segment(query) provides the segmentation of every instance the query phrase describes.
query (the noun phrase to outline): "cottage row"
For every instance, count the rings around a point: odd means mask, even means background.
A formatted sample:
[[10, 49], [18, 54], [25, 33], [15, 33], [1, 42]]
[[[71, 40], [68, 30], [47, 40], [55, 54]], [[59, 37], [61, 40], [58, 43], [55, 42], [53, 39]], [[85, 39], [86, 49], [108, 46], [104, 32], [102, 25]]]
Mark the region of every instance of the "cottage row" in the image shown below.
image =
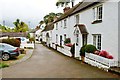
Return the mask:
[[[64, 42], [66, 38], [68, 38], [70, 39], [72, 44], [75, 44], [75, 57], [79, 57], [80, 59], [80, 54], [79, 52], [81, 47], [86, 44], [91, 44], [95, 46], [99, 50], [105, 50], [111, 54], [111, 55], [115, 58], [111, 60], [113, 62], [110, 64], [116, 64], [113, 66], [119, 66], [120, 58], [120, 56], [118, 44], [119, 39], [118, 38], [118, 29], [120, 25], [119, 22], [120, 24], [119, 18], [120, 20], [120, 13], [119, 8], [120, 10], [120, 4], [119, 0], [95, 0], [91, 2], [88, 2], [85, 0], [82, 2], [80, 2], [72, 8], [67, 7], [64, 9], [65, 11], [63, 15], [55, 20], [53, 23], [51, 23], [45, 27], [45, 28], [42, 32], [42, 41], [46, 43], [48, 46], [61, 51], [64, 55], [65, 54], [65, 50], [62, 49], [67, 49]], [[89, 63], [90, 63], [90, 61], [86, 61]], [[108, 60], [108, 62], [111, 61], [109, 60]], [[61, 46], [61, 49], [59, 48]], [[105, 61], [104, 59], [103, 62]], [[58, 47], [56, 46], [60, 46]], [[93, 64], [92, 62], [91, 64]], [[70, 54], [69, 55], [70, 57]], [[110, 65], [109, 66], [110, 68]]]

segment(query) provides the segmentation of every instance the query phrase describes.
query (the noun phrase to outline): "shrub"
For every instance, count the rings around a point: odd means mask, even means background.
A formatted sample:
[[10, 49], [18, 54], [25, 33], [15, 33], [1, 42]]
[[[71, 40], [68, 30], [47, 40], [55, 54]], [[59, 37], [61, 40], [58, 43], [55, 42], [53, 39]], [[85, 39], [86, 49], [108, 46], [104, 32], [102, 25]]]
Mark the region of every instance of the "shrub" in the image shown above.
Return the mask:
[[90, 44], [88, 45], [86, 45], [85, 48], [85, 52], [89, 53], [93, 53], [97, 50], [95, 46]]
[[86, 45], [85, 45], [81, 47], [80, 52], [80, 56], [85, 56], [85, 49]]
[[64, 42], [65, 44], [70, 43], [71, 43], [71, 39], [70, 38], [66, 38]]
[[4, 63], [0, 63], [0, 70], [2, 68], [9, 67], [9, 65]]
[[22, 43], [17, 39], [4, 39], [3, 38], [2, 43], [6, 43], [16, 47], [20, 47], [20, 43]]
[[35, 42], [35, 38], [29, 38], [29, 41], [32, 42], [32, 41]]

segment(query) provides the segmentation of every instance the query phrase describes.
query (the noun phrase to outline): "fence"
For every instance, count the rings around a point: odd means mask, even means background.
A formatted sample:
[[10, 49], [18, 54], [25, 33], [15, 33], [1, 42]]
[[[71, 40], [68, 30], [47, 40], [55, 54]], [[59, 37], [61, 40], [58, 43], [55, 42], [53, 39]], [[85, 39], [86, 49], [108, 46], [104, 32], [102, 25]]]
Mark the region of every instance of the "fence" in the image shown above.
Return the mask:
[[67, 56], [72, 56], [70, 51], [70, 47], [64, 46], [62, 47], [64, 48], [57, 46], [57, 51], [58, 51], [62, 53]]
[[26, 43], [22, 44], [21, 42], [20, 48], [34, 48], [34, 43]]
[[104, 57], [90, 53], [86, 53], [85, 56], [85, 62], [94, 66], [96, 66], [101, 67], [99, 66], [104, 67], [106, 66], [107, 68], [112, 67], [118, 66], [118, 62], [113, 59], [104, 58]]

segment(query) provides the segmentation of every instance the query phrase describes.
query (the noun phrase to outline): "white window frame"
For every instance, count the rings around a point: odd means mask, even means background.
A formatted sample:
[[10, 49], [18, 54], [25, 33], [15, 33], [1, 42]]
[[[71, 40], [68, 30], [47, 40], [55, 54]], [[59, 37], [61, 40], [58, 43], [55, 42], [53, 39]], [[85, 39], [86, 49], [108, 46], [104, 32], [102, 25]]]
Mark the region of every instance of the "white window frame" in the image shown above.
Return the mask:
[[102, 20], [103, 18], [103, 5], [101, 5], [103, 4], [99, 5], [93, 8], [93, 14], [94, 20]]
[[101, 42], [102, 38], [101, 34], [93, 34], [93, 45], [96, 46], [97, 49], [101, 50], [102, 42], [102, 40]]
[[61, 20], [61, 26], [62, 28], [62, 24], [63, 24]]
[[58, 30], [58, 23], [56, 23], [56, 30]]
[[67, 19], [64, 19], [64, 28], [66, 28], [67, 24]]
[[58, 34], [56, 34], [56, 43], [58, 43]]
[[79, 15], [78, 13], [75, 17], [76, 24], [79, 24], [79, 19], [80, 21]]

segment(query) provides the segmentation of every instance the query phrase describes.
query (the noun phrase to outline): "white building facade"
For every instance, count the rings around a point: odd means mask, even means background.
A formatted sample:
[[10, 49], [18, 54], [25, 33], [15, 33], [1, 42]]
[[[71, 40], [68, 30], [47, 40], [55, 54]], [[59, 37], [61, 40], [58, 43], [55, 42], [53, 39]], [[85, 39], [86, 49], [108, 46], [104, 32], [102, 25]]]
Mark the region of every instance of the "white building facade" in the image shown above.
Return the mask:
[[75, 42], [75, 57], [80, 57], [80, 53], [79, 52], [81, 47], [86, 44], [90, 44], [95, 45], [97, 49], [102, 50], [104, 50], [108, 52], [113, 56], [115, 61], [120, 61], [120, 56], [118, 44], [118, 28], [120, 25], [119, 26], [120, 10], [119, 12], [120, 6], [120, 2], [116, 1], [112, 2], [114, 0], [106, 0], [108, 1], [100, 2], [84, 2], [80, 3], [76, 6], [73, 8], [72, 8], [73, 10], [70, 9], [67, 14], [65, 13], [67, 16], [64, 15], [63, 18], [57, 20], [54, 24], [54, 28], [52, 31], [52, 39], [51, 43], [55, 45], [56, 44], [64, 47], [64, 41], [66, 38], [70, 38], [71, 39], [71, 43], [74, 44]]

